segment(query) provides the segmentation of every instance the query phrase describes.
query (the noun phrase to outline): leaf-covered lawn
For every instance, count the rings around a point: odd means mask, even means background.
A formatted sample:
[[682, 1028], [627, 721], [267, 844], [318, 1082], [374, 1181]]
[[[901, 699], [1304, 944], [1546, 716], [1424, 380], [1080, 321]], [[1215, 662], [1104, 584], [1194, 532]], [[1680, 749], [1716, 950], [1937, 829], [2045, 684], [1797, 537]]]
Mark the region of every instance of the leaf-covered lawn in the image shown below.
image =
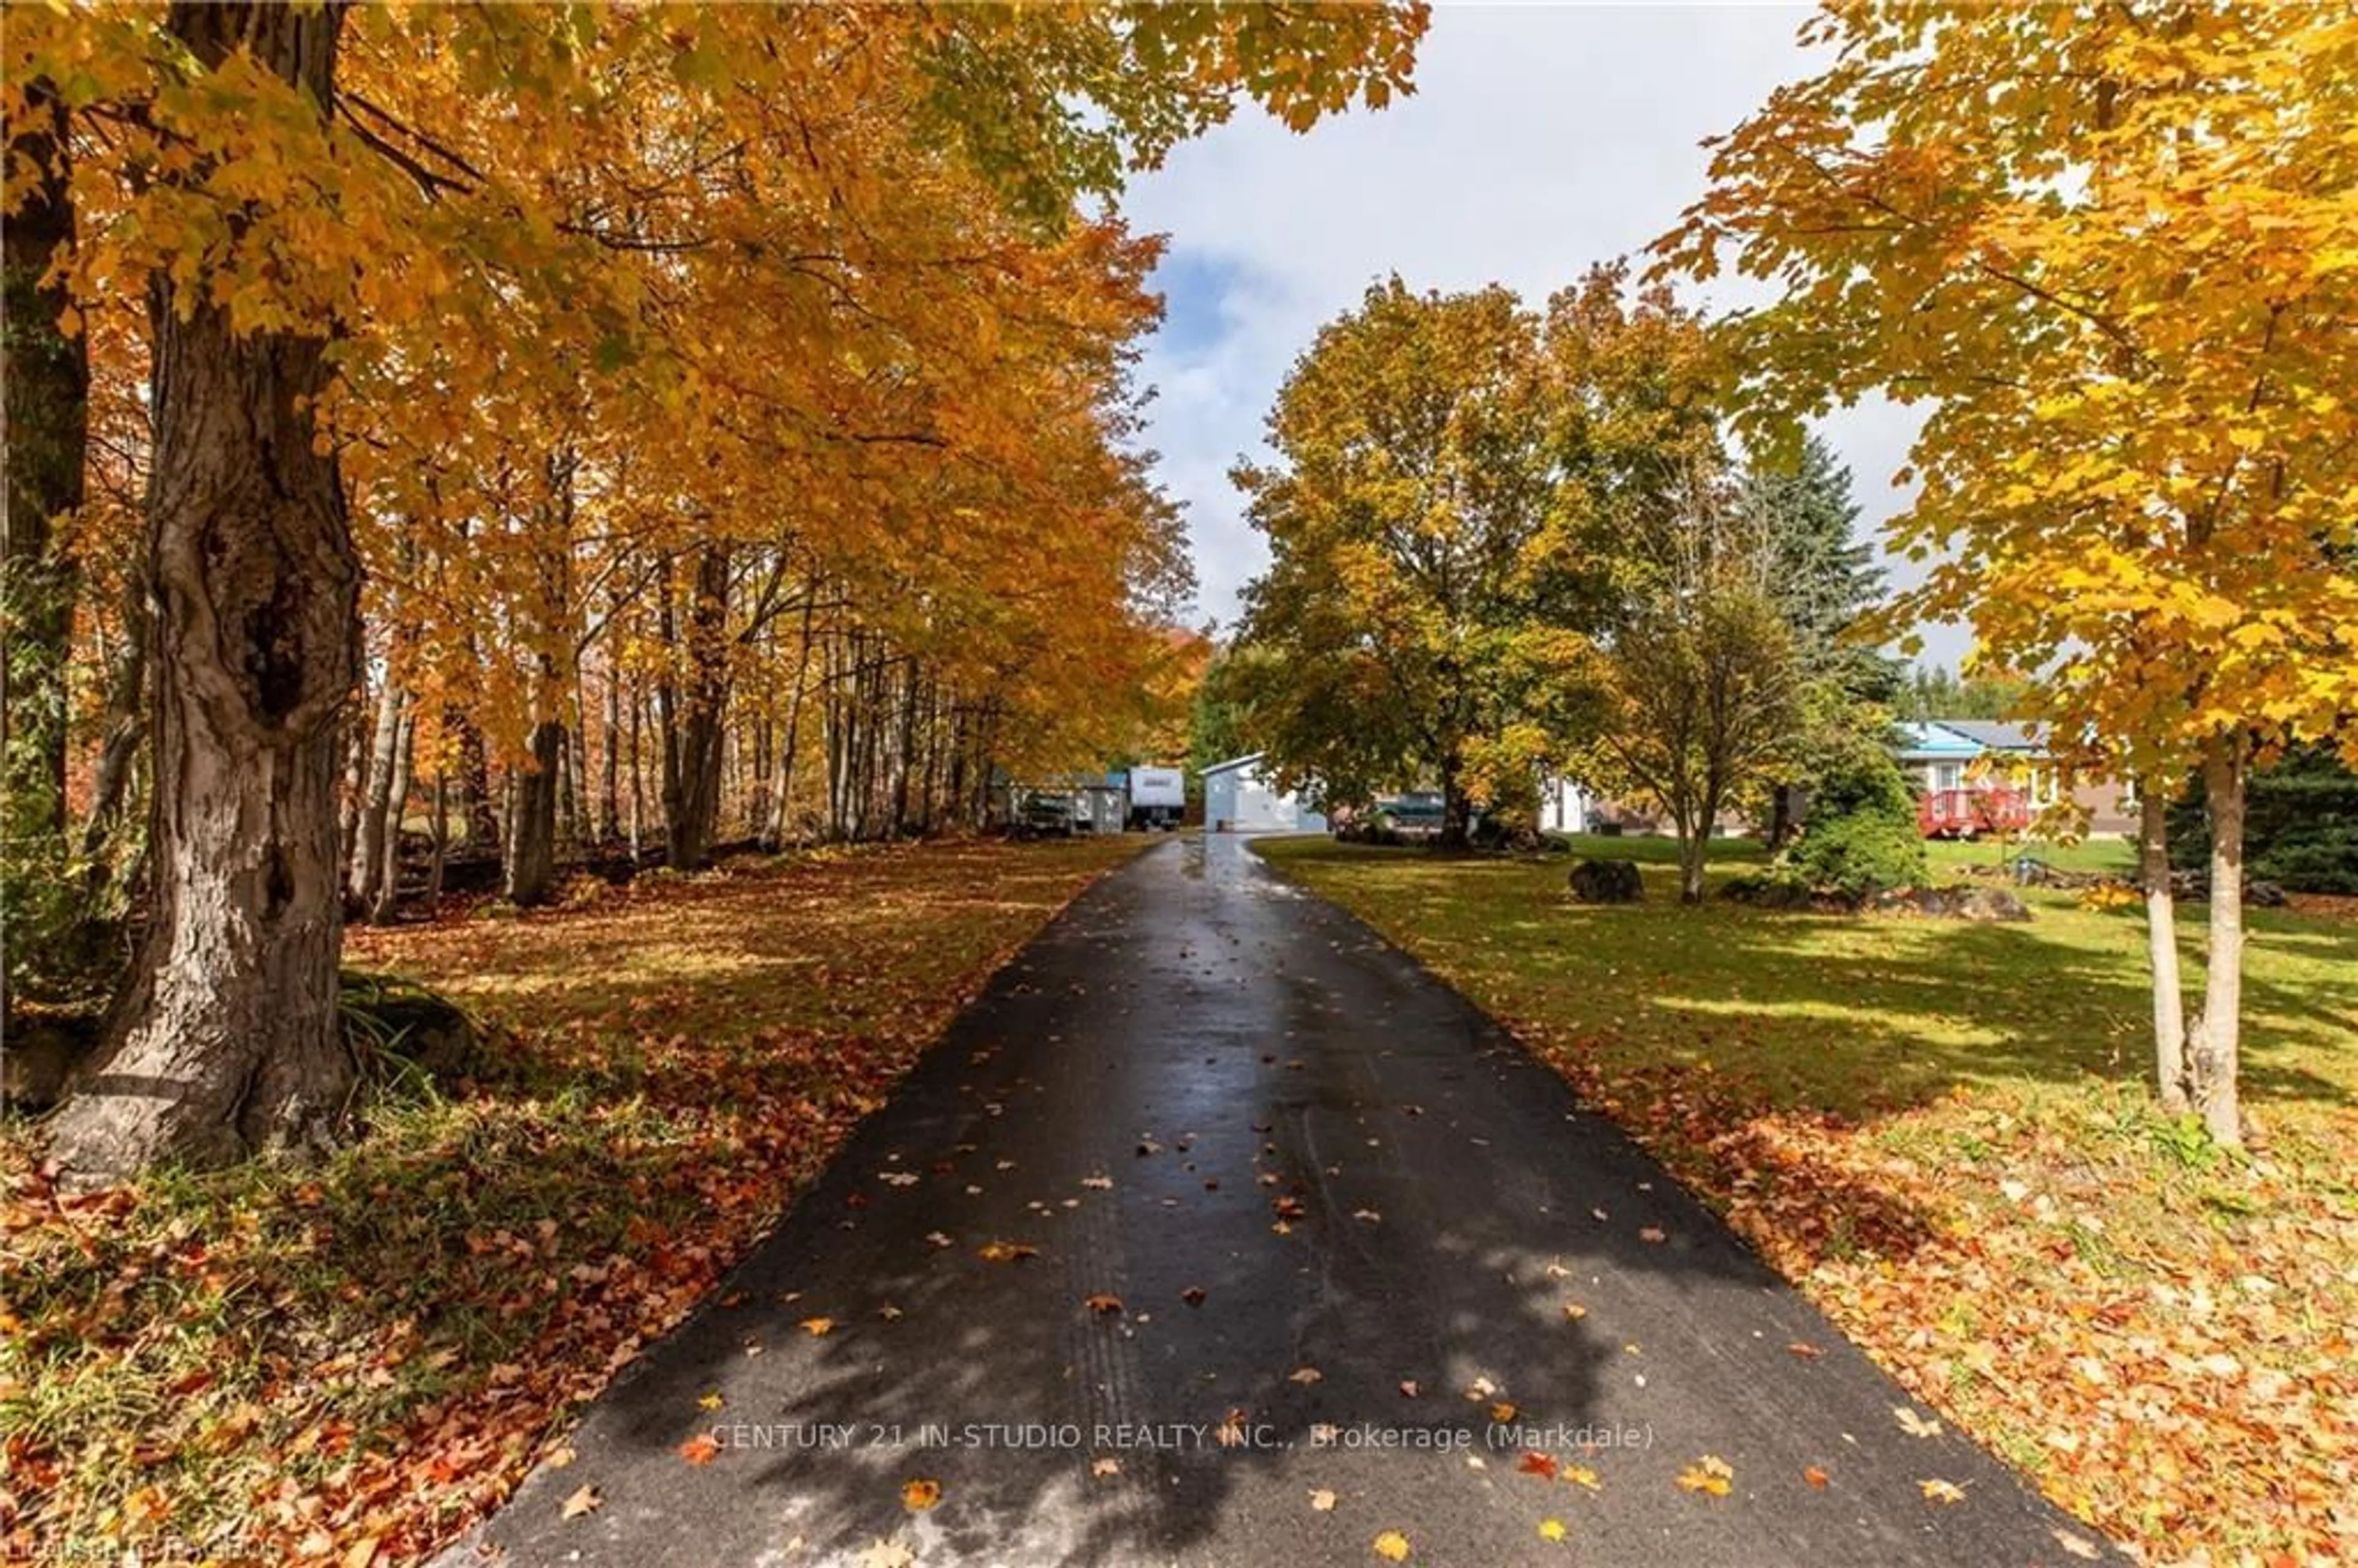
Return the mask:
[[35, 1138], [18, 1123], [5, 1129], [6, 1288], [0, 1294], [0, 1557], [109, 1562], [136, 1545], [157, 1560], [264, 1562], [415, 1560], [504, 1494], [561, 1431], [568, 1412], [680, 1317], [779, 1214], [991, 970], [1091, 879], [1146, 842], [1129, 837], [1023, 847], [979, 844], [805, 855], [597, 892], [580, 907], [522, 918], [452, 917], [430, 926], [352, 933], [346, 962], [410, 977], [457, 1000], [501, 1033], [486, 1082], [440, 1089], [407, 1083], [371, 1108], [369, 1136], [320, 1167], [163, 1178], [82, 1201], [57, 1202], [36, 1167]]
[[[2150, 1045], [2140, 914], [2082, 909], [2070, 894], [2031, 891], [2028, 926], [1776, 914], [1721, 903], [1679, 908], [1672, 871], [1648, 839], [1583, 844], [1646, 860], [1649, 903], [1628, 908], [1579, 907], [1563, 892], [1568, 860], [1469, 860], [1301, 839], [1262, 845], [1273, 865], [1357, 913], [1491, 1011], [1678, 1171], [1901, 1380], [2082, 1517], [2160, 1562], [2324, 1562], [2357, 1559], [2358, 1292], [2358, 924], [2255, 911], [2246, 976], [2245, 1086], [2266, 1143], [2251, 1161], [2228, 1159], [2154, 1111], [2144, 1086]], [[1939, 853], [1952, 866], [1993, 854], [1963, 845]], [[2187, 912], [2187, 952], [2197, 951], [2201, 907]], [[1758, 854], [1732, 844], [1719, 869]]]

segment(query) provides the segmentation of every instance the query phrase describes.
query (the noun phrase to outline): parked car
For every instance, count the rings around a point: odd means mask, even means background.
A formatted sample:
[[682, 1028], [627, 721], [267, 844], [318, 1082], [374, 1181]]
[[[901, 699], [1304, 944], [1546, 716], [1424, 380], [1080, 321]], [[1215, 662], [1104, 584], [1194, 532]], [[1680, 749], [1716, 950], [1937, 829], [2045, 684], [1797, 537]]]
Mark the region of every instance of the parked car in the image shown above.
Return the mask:
[[1445, 798], [1438, 793], [1418, 792], [1378, 797], [1375, 827], [1379, 842], [1422, 842], [1440, 836], [1445, 817]]

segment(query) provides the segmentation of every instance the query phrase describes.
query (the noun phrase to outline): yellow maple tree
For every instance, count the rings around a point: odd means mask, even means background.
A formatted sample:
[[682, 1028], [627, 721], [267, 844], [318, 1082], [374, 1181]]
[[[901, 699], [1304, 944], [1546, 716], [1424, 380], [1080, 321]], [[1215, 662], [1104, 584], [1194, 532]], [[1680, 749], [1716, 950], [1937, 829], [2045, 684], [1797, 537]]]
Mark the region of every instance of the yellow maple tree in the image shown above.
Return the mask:
[[[2172, 1108], [2194, 1101], [2221, 1142], [2242, 1138], [2237, 1093], [2244, 782], [2252, 765], [2295, 740], [2335, 737], [2358, 754], [2358, 578], [2352, 573], [2358, 480], [2358, 344], [2349, 330], [2358, 283], [2358, 18], [2337, 7], [2230, 4], [2025, 7], [1846, 0], [1826, 5], [1803, 31], [1833, 62], [1774, 96], [1715, 147], [1710, 190], [1658, 248], [1666, 264], [1705, 277], [1730, 265], [1772, 287], [1773, 302], [1737, 315], [1723, 340], [1747, 380], [1751, 418], [1771, 427], [1877, 392], [1929, 409], [1909, 465], [1919, 492], [1894, 525], [1894, 542], [1929, 568], [1899, 615], [1970, 622], [1985, 653], [2037, 676], [2026, 708], [2067, 772], [2134, 780], [2141, 797], [2159, 1090]], [[2194, 1023], [2183, 1022], [2162, 810], [2192, 773], [2204, 780], [2213, 826], [2206, 992]]]

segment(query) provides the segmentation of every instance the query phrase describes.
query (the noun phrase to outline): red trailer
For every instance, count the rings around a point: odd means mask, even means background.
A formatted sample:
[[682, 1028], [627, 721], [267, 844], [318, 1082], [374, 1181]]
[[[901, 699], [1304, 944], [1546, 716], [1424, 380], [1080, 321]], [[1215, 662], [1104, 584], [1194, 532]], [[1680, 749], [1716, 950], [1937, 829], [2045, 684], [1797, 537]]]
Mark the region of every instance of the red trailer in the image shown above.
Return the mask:
[[2017, 834], [2027, 828], [2033, 815], [2028, 796], [2018, 790], [1984, 787], [1929, 791], [1920, 798], [1918, 816], [1920, 832], [1928, 838], [1975, 838], [1984, 834]]

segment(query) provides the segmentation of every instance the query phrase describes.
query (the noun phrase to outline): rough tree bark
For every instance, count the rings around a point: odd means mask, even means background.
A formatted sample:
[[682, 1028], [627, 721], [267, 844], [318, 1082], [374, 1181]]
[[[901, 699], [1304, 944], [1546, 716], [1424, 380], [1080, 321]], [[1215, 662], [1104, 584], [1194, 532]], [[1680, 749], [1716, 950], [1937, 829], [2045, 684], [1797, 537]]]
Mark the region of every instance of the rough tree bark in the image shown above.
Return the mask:
[[2238, 1089], [2243, 914], [2244, 811], [2249, 753], [2245, 738], [2238, 734], [2216, 738], [2204, 749], [2203, 772], [2212, 841], [2209, 874], [2209, 946], [2202, 1015], [2189, 1037], [2197, 1107], [2213, 1141], [2225, 1147], [2239, 1147], [2244, 1138]]
[[8, 219], [5, 257], [5, 308], [0, 309], [0, 383], [5, 386], [5, 511], [0, 515], [0, 607], [8, 633], [0, 643], [0, 795], [8, 804], [0, 832], [13, 838], [41, 838], [61, 844], [65, 829], [66, 676], [78, 575], [53, 538], [52, 520], [82, 505], [89, 375], [85, 337], [62, 333], [59, 318], [69, 302], [63, 287], [44, 281], [53, 261], [72, 243], [72, 219], [60, 113], [45, 82], [27, 85], [26, 124], [10, 128], [14, 153], [39, 170], [21, 208]]
[[546, 716], [535, 725], [530, 737], [532, 766], [511, 780], [512, 818], [503, 896], [522, 908], [546, 903], [554, 885], [557, 804], [564, 728], [560, 719]]
[[2139, 784], [2139, 849], [2140, 878], [2147, 916], [2158, 1090], [2163, 1109], [2172, 1115], [2182, 1114], [2190, 1105], [2186, 1054], [2186, 1033], [2167, 835], [2168, 800], [2159, 779], [2148, 778]]
[[[700, 869], [708, 860], [717, 825], [721, 779], [723, 721], [729, 686], [725, 634], [730, 587], [730, 556], [725, 546], [708, 546], [700, 551], [687, 620], [687, 677], [684, 700], [658, 701], [664, 719], [664, 799], [668, 864], [681, 870]], [[668, 637], [671, 617], [666, 610], [665, 627]]]
[[[358, 567], [335, 460], [314, 450], [310, 406], [330, 383], [326, 338], [279, 332], [238, 336], [200, 287], [186, 298], [162, 277], [151, 287], [157, 438], [145, 566], [157, 610], [153, 645], [152, 920], [134, 983], [114, 1011], [101, 1048], [53, 1122], [52, 1151], [68, 1181], [80, 1186], [124, 1176], [169, 1156], [200, 1164], [229, 1162], [263, 1147], [322, 1143], [339, 1129], [355, 1075], [336, 1011], [341, 917], [336, 795], [339, 714], [355, 679]], [[341, 8], [175, 5], [168, 26], [200, 62], [215, 67], [241, 45], [265, 69], [330, 104]]]

